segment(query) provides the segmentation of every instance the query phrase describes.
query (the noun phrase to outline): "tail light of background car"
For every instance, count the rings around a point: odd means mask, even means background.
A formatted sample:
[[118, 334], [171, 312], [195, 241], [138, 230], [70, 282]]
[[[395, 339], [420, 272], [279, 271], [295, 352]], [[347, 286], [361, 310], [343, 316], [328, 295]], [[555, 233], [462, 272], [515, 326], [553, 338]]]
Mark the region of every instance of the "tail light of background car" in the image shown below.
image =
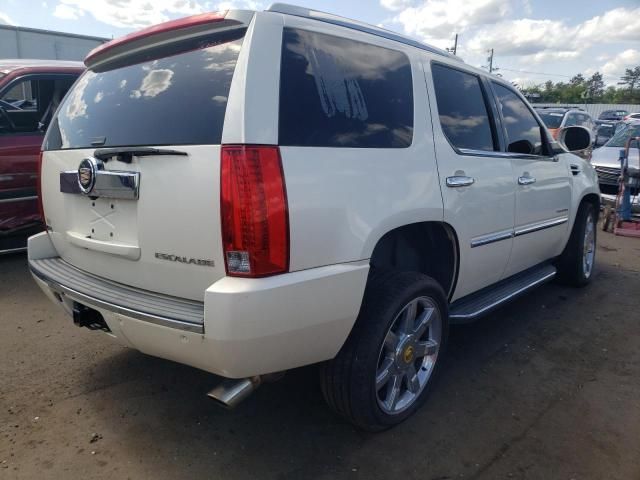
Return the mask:
[[263, 277], [287, 272], [289, 268], [289, 233], [287, 197], [280, 153], [278, 146], [224, 145], [221, 151], [221, 215], [223, 246], [227, 274], [231, 276], [252, 277]]

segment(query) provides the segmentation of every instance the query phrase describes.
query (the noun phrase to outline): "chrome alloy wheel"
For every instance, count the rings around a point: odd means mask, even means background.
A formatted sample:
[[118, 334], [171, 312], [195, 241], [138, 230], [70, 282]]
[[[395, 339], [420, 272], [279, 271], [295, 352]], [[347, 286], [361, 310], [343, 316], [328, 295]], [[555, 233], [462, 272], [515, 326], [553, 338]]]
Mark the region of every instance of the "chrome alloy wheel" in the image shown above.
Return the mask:
[[418, 297], [407, 304], [394, 319], [386, 335], [379, 355], [375, 381], [375, 386], [378, 405], [386, 414], [398, 414], [411, 406], [423, 391], [434, 369], [440, 347], [442, 334], [442, 319], [436, 303], [430, 297]]
[[589, 278], [591, 275], [593, 267], [595, 254], [595, 225], [593, 219], [593, 214], [590, 213], [587, 217], [586, 221], [583, 245], [583, 253], [582, 257], [583, 267], [583, 271], [585, 278]]

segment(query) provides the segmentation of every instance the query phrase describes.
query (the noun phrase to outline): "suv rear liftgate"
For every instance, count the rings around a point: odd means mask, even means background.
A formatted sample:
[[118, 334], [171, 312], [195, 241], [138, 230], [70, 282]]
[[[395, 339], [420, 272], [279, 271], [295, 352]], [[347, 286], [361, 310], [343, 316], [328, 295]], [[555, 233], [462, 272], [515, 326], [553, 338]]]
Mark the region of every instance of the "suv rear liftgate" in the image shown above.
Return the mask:
[[97, 49], [86, 58], [88, 68], [65, 99], [45, 138], [41, 170], [46, 226], [59, 258], [32, 263], [33, 273], [50, 284], [64, 285], [88, 305], [118, 307], [115, 311], [141, 314], [148, 320], [193, 331], [203, 330], [203, 292], [225, 274], [220, 224], [219, 198], [220, 146], [228, 95], [244, 36], [253, 12], [234, 11], [224, 16], [209, 14], [164, 24], [162, 32], [155, 27]]

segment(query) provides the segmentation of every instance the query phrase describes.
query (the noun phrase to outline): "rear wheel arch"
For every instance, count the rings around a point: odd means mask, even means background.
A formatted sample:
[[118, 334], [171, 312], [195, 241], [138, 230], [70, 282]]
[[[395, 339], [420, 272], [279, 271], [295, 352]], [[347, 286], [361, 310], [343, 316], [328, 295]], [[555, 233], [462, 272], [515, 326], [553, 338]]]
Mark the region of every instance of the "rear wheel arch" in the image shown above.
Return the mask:
[[457, 280], [459, 260], [459, 250], [458, 239], [454, 229], [448, 223], [433, 221], [426, 221], [403, 225], [390, 230], [380, 237], [373, 249], [370, 259], [371, 271], [382, 270], [410, 271], [425, 274], [438, 282], [449, 298], [453, 293]]

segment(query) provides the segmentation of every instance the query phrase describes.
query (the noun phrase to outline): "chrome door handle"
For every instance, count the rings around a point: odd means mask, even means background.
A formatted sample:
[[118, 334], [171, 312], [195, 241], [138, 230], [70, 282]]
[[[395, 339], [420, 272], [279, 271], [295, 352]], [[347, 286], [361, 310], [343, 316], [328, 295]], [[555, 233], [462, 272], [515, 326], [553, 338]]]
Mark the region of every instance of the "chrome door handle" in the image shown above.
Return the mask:
[[526, 176], [520, 176], [518, 179], [518, 184], [521, 185], [530, 185], [536, 182], [536, 180], [534, 177]]
[[447, 187], [453, 188], [470, 186], [475, 183], [475, 179], [471, 177], [465, 176], [452, 176], [446, 178], [446, 183]]

